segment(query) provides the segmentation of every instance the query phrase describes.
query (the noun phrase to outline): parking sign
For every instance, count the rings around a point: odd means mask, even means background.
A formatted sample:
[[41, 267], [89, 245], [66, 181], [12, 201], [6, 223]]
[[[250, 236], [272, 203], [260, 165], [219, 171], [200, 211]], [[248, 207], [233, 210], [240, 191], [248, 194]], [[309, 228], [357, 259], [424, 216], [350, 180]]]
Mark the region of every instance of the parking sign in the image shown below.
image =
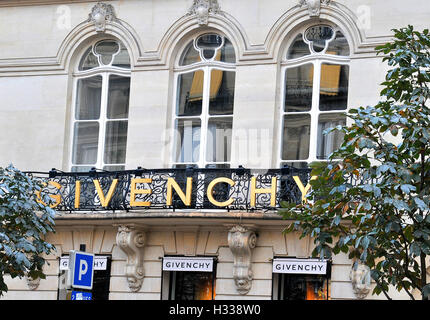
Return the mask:
[[72, 250], [70, 251], [69, 272], [69, 282], [72, 288], [84, 289], [91, 290], [93, 285], [94, 265], [94, 254]]

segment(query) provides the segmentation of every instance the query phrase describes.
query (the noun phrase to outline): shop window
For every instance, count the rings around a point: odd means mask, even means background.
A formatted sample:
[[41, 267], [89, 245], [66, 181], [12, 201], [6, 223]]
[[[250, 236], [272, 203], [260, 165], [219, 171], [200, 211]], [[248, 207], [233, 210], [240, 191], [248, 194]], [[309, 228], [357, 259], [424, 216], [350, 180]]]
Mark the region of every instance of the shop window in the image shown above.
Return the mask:
[[215, 285], [216, 265], [213, 258], [191, 257], [165, 257], [163, 260], [163, 273], [162, 296], [162, 300], [215, 300], [216, 290]]
[[343, 136], [338, 130], [327, 135], [323, 132], [329, 128], [345, 125], [348, 99], [349, 75], [349, 48], [347, 40], [343, 34], [336, 26], [324, 25], [317, 25], [300, 31], [289, 46], [285, 60], [281, 63], [282, 67], [283, 90], [281, 108], [281, 123], [280, 166], [287, 165], [299, 168], [305, 168], [310, 162], [327, 160], [331, 153], [338, 148], [343, 140]]
[[331, 265], [329, 261], [312, 259], [297, 259], [293, 258], [285, 259], [281, 258], [277, 259], [275, 258], [273, 262], [273, 291], [272, 296], [274, 300], [330, 300], [330, 287]]
[[128, 123], [128, 117], [130, 86], [130, 60], [127, 50], [120, 41], [112, 40], [102, 40], [90, 46], [84, 53], [74, 74], [74, 101], [72, 111], [72, 124], [70, 166], [71, 171], [88, 171], [93, 167], [106, 170], [121, 170], [125, 169], [125, 163]]
[[[95, 260], [93, 280], [93, 287], [91, 291], [84, 290], [85, 292], [91, 292], [92, 300], [109, 300], [110, 279], [111, 275], [111, 263], [112, 259], [111, 256], [101, 255], [96, 255]], [[70, 300], [72, 289], [67, 289], [68, 263], [69, 255], [63, 255], [60, 259], [59, 289], [58, 290], [58, 300]], [[77, 288], [76, 291], [84, 291]]]
[[235, 55], [233, 45], [226, 37], [213, 33], [198, 36], [189, 42], [183, 51], [177, 64], [175, 78], [175, 93], [174, 117], [173, 121], [175, 130], [172, 163], [174, 167], [181, 167], [187, 165], [197, 166], [201, 168], [224, 167], [230, 167], [231, 150], [235, 80]]
[[324, 276], [295, 275], [280, 274], [278, 277], [278, 287], [277, 300], [329, 300], [329, 280]]

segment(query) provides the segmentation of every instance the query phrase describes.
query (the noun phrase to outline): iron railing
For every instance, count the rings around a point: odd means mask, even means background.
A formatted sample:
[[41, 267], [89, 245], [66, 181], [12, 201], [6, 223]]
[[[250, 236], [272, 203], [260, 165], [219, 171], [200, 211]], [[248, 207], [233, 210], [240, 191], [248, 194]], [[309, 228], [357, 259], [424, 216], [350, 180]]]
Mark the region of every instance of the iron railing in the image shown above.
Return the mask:
[[[134, 170], [114, 171], [105, 171], [92, 169], [88, 172], [64, 172], [54, 169], [49, 172], [25, 172], [38, 179], [44, 179], [46, 186], [43, 191], [52, 196], [56, 211], [92, 211], [150, 209], [219, 209], [248, 211], [259, 210], [273, 210], [279, 208], [282, 201], [298, 203], [302, 200], [302, 195], [297, 182], [299, 178], [303, 186], [307, 186], [310, 176], [310, 169], [301, 169], [290, 167], [286, 167], [278, 169], [247, 169], [242, 167], [227, 169], [194, 168], [144, 169], [140, 167]], [[171, 204], [167, 205], [167, 180], [172, 177], [185, 194], [188, 177], [192, 177], [192, 189], [191, 204], [187, 206], [182, 201], [174, 189]], [[225, 207], [220, 207], [214, 204], [207, 196], [207, 189], [211, 181], [222, 177], [227, 178], [234, 182], [233, 186], [222, 182], [214, 186], [212, 194], [215, 201], [222, 202], [233, 199], [232, 203]], [[135, 190], [150, 189], [150, 193], [142, 193], [136, 192], [134, 196], [136, 202], [150, 202], [148, 206], [130, 206], [130, 193], [133, 179], [151, 179], [151, 183], [141, 183], [135, 184]], [[274, 207], [271, 192], [254, 193], [255, 199], [255, 205], [251, 205], [251, 177], [255, 177], [255, 189], [270, 189], [273, 182], [272, 178], [276, 177], [276, 198]], [[117, 183], [109, 203], [103, 207], [94, 180], [98, 181], [104, 196], [105, 200], [115, 178]]]

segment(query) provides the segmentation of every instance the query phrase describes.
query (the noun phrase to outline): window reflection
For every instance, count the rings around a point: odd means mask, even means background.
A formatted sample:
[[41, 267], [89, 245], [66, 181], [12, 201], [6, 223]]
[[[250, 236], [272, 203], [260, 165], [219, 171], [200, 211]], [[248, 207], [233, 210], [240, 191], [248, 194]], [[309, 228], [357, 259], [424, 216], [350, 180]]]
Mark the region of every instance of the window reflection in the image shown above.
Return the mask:
[[308, 64], [300, 66], [289, 68], [286, 71], [285, 98], [285, 112], [297, 112], [310, 111], [312, 106], [313, 82], [313, 76], [314, 68], [313, 64]]
[[232, 133], [232, 123], [233, 119], [231, 117], [227, 118], [220, 118], [216, 117], [209, 120], [208, 126], [207, 145], [206, 160], [209, 162], [230, 162], [230, 156]]
[[78, 80], [77, 99], [76, 105], [75, 120], [94, 120], [100, 118], [101, 94], [102, 86], [102, 76], [96, 76], [94, 77], [86, 78]]
[[278, 300], [329, 300], [330, 298], [329, 286], [327, 277], [324, 276], [310, 275], [280, 274], [279, 279], [279, 287]]
[[202, 111], [203, 90], [204, 78], [204, 72], [201, 70], [197, 70], [199, 71], [179, 75], [178, 80], [178, 95], [177, 116], [191, 116], [200, 115]]
[[233, 113], [234, 93], [235, 81], [235, 72], [231, 72], [213, 69], [211, 73], [210, 96], [209, 115], [225, 115]]
[[330, 128], [333, 128], [339, 125], [343, 127], [346, 123], [346, 115], [343, 113], [325, 113], [319, 115], [318, 130], [318, 140], [317, 155], [317, 159], [322, 159], [327, 160], [330, 154], [334, 151], [339, 148], [343, 141], [344, 135], [342, 131], [337, 130], [333, 131], [329, 134], [324, 134], [324, 131]]
[[128, 118], [129, 101], [130, 87], [130, 77], [123, 77], [115, 75], [110, 75], [109, 80], [108, 107], [107, 105], [107, 117], [110, 119], [115, 119]]
[[310, 54], [309, 45], [304, 42], [302, 34], [298, 34], [300, 35], [297, 35], [290, 47], [289, 47], [287, 55], [287, 59], [294, 59], [305, 56]]
[[321, 68], [320, 97], [319, 107], [321, 111], [342, 110], [347, 110], [348, 90], [348, 84], [349, 66], [345, 65], [323, 64], [322, 63]]
[[113, 164], [125, 163], [126, 151], [128, 121], [108, 121], [106, 125], [105, 143], [104, 158], [104, 163]]
[[310, 132], [311, 118], [310, 114], [304, 114], [302, 115], [285, 115], [284, 118], [283, 143], [283, 147], [282, 160], [304, 160], [308, 159], [309, 155]]
[[201, 123], [200, 119], [177, 119], [176, 126], [176, 153], [175, 162], [196, 162], [199, 160], [200, 144], [200, 131]]
[[176, 279], [175, 280], [175, 285], [174, 296], [170, 298], [176, 300], [213, 300], [215, 297], [215, 283], [212, 272], [175, 272]]
[[97, 160], [99, 126], [99, 122], [76, 122], [74, 128], [74, 136], [73, 147], [72, 160], [73, 164], [95, 164]]

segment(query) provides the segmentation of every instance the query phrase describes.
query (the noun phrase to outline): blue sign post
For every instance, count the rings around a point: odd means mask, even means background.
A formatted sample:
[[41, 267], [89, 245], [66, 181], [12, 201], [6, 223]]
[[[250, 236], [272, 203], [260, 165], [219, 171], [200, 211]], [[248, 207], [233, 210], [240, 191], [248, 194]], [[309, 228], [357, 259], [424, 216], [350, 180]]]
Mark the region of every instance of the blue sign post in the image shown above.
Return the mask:
[[88, 290], [92, 290], [93, 283], [94, 267], [94, 254], [72, 250], [70, 251], [69, 270], [69, 283], [72, 288], [84, 289]]

